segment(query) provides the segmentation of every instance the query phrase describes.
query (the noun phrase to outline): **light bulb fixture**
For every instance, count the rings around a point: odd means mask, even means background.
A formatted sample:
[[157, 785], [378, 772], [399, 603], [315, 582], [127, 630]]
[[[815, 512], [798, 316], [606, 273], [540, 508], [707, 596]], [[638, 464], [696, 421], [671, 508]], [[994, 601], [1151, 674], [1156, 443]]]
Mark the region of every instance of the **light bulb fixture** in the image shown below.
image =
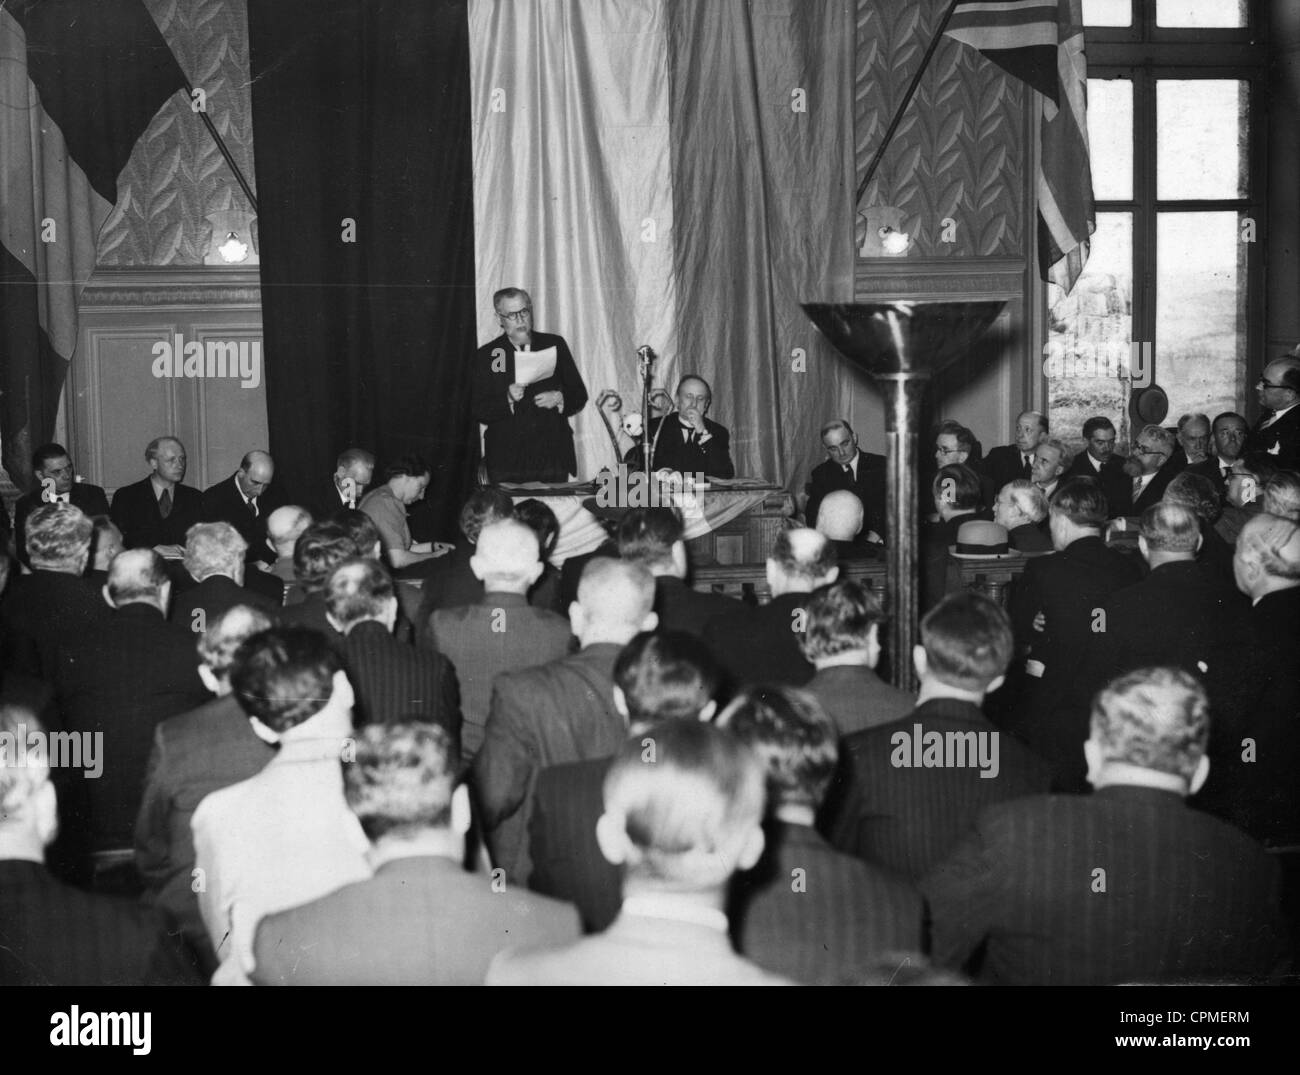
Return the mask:
[[205, 265], [230, 267], [256, 265], [260, 262], [252, 240], [252, 223], [255, 218], [253, 214], [242, 210], [224, 210], [209, 214], [207, 218], [212, 226], [212, 234], [204, 260]]

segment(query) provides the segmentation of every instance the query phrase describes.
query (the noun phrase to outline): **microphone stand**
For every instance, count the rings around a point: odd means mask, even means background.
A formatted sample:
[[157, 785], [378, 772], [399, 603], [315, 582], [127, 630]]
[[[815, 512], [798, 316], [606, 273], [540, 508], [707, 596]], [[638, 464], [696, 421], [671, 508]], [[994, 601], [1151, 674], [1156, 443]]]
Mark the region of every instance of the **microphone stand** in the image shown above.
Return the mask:
[[[647, 345], [643, 345], [637, 349], [639, 369], [642, 380], [642, 430], [643, 446], [647, 445], [649, 440], [650, 398], [653, 374], [653, 366], [656, 356], [653, 350]], [[648, 487], [651, 470], [652, 448], [646, 448], [643, 452], [643, 465]]]

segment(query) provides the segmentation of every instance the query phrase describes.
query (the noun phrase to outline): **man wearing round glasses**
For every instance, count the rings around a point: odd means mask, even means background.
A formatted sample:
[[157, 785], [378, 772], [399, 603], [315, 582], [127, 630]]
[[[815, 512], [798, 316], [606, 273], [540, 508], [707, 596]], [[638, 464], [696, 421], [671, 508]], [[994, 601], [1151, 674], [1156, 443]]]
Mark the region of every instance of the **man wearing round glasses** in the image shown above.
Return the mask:
[[1292, 355], [1277, 359], [1264, 368], [1263, 377], [1255, 384], [1260, 405], [1266, 412], [1247, 438], [1246, 453], [1264, 453], [1274, 465], [1287, 469], [1297, 469], [1300, 465], [1300, 405], [1300, 357]]
[[1186, 464], [1171, 461], [1176, 443], [1175, 435], [1157, 424], [1149, 424], [1143, 427], [1136, 440], [1124, 469], [1133, 481], [1130, 513], [1138, 517], [1148, 508], [1161, 500], [1168, 485]]
[[477, 350], [472, 373], [472, 410], [476, 419], [487, 427], [484, 439], [484, 457], [490, 482], [565, 482], [577, 469], [572, 430], [567, 419], [585, 407], [589, 395], [565, 339], [557, 335], [534, 331], [532, 300], [525, 290], [505, 287], [494, 295], [494, 309], [503, 334]]

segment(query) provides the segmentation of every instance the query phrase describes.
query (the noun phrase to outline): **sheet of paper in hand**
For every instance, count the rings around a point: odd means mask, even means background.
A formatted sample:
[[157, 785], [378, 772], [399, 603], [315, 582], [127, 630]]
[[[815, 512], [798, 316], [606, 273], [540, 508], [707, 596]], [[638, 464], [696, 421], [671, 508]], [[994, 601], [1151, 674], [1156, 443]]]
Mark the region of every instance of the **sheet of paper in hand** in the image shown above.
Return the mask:
[[535, 351], [515, 351], [515, 382], [522, 385], [530, 385], [550, 377], [555, 373], [557, 350], [555, 346]]

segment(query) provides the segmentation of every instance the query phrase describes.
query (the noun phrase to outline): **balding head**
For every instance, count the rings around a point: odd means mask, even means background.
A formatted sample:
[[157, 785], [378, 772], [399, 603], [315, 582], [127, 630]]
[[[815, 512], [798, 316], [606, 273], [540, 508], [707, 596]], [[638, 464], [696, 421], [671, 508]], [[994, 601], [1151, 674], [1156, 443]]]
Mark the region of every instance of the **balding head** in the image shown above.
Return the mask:
[[1233, 560], [1234, 574], [1239, 589], [1255, 602], [1270, 593], [1300, 586], [1300, 524], [1262, 512], [1248, 520], [1238, 537]]
[[815, 524], [816, 530], [833, 541], [852, 541], [859, 535], [863, 527], [865, 515], [861, 500], [849, 490], [835, 490], [825, 496], [820, 506]]
[[267, 542], [278, 558], [291, 559], [297, 539], [313, 522], [313, 517], [306, 509], [296, 505], [290, 505], [275, 509], [267, 518]]
[[839, 573], [835, 549], [829, 538], [815, 530], [803, 528], [780, 531], [776, 539], [772, 554], [766, 562], [767, 579], [773, 597], [793, 592], [804, 593], [835, 581]]
[[570, 605], [570, 620], [573, 633], [583, 647], [602, 642], [626, 645], [638, 632], [655, 630], [659, 619], [653, 611], [655, 592], [654, 578], [644, 567], [605, 557], [596, 557], [586, 565], [579, 584], [577, 600]]
[[103, 590], [104, 596], [113, 607], [118, 608], [134, 603], [149, 604], [165, 614], [170, 597], [171, 583], [167, 576], [162, 558], [151, 549], [133, 549], [123, 551], [113, 561], [109, 568], [107, 582]]
[[478, 533], [474, 554], [470, 559], [470, 567], [476, 577], [482, 581], [486, 592], [525, 594], [542, 573], [544, 566], [540, 559], [540, 548], [536, 532], [527, 525], [512, 518], [487, 523]]

